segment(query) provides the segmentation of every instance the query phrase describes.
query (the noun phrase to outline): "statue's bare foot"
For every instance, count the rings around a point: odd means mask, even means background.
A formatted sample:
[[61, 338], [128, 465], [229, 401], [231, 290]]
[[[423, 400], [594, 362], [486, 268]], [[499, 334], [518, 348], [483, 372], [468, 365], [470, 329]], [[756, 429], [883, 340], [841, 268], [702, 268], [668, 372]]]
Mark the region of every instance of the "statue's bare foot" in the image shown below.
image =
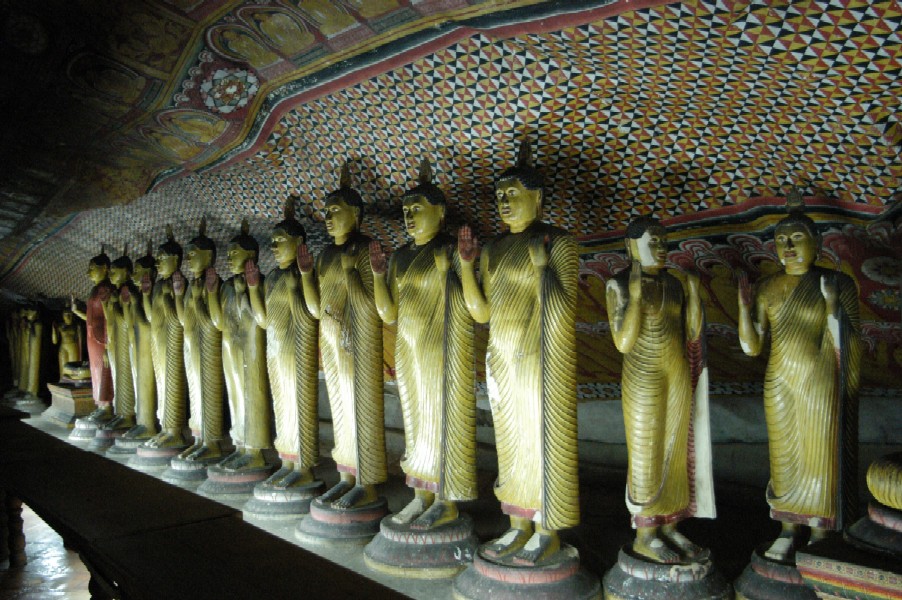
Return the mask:
[[144, 445], [149, 448], [156, 448], [160, 447], [159, 444], [161, 439], [166, 435], [164, 432], [160, 432], [150, 439], [146, 441]]
[[336, 500], [332, 502], [331, 506], [336, 509], [342, 510], [355, 508], [369, 504], [376, 501], [377, 497], [374, 486], [369, 485], [365, 486], [361, 485], [355, 485], [351, 490]]
[[215, 443], [211, 444], [203, 444], [198, 447], [185, 458], [191, 461], [204, 461], [215, 460], [222, 457], [222, 452], [218, 444]]
[[218, 463], [217, 466], [225, 469], [230, 468], [231, 463], [243, 456], [243, 450], [237, 449], [223, 460]]
[[178, 456], [179, 459], [188, 460], [191, 454], [198, 450], [198, 449], [202, 447], [202, 442], [197, 441], [180, 453]]
[[354, 485], [349, 482], [342, 480], [316, 499], [323, 504], [330, 504], [348, 492]]
[[552, 556], [560, 550], [560, 543], [559, 538], [556, 534], [536, 531], [529, 539], [525, 545], [514, 555], [513, 560], [515, 564], [531, 566]]
[[150, 439], [156, 435], [156, 433], [149, 431], [144, 425], [136, 425], [121, 436], [126, 439]]
[[684, 535], [674, 528], [672, 529], [662, 528], [661, 536], [671, 547], [675, 549], [689, 562], [696, 562], [708, 560], [710, 556], [710, 550], [702, 547], [695, 544]]
[[287, 476], [291, 471], [291, 469], [285, 467], [281, 467], [274, 473], [268, 478], [264, 482], [264, 486], [277, 486], [280, 480]]
[[531, 532], [521, 529], [515, 528], [511, 528], [501, 537], [493, 541], [481, 548], [481, 552], [485, 555], [491, 558], [499, 558], [516, 552], [523, 548], [531, 536]]
[[225, 468], [232, 470], [248, 469], [259, 468], [265, 466], [265, 462], [262, 456], [259, 452], [247, 452], [242, 454], [234, 460], [230, 462]]
[[421, 515], [426, 509], [426, 501], [421, 497], [415, 496], [411, 502], [400, 511], [391, 517], [392, 522], [401, 525], [405, 525], [410, 523]]
[[295, 470], [291, 470], [274, 485], [278, 488], [285, 489], [294, 486], [301, 486], [310, 483], [313, 479], [312, 473]]
[[157, 439], [157, 448], [177, 448], [184, 445], [184, 441], [181, 435], [171, 434], [173, 433], [164, 432]]
[[637, 554], [658, 563], [667, 564], [677, 564], [681, 562], [682, 558], [678, 552], [668, 547], [664, 540], [656, 534], [651, 536], [639, 536], [633, 543], [632, 550]]
[[784, 562], [793, 562], [795, 557], [796, 547], [793, 536], [786, 536], [781, 534], [771, 545], [765, 552], [765, 557], [769, 559]]
[[124, 416], [117, 415], [108, 421], [107, 421], [100, 426], [100, 429], [108, 431], [114, 430], [121, 427], [125, 420]]
[[418, 530], [423, 530], [435, 528], [455, 520], [459, 515], [456, 504], [452, 502], [442, 501], [437, 500], [424, 512], [410, 524], [411, 529]]

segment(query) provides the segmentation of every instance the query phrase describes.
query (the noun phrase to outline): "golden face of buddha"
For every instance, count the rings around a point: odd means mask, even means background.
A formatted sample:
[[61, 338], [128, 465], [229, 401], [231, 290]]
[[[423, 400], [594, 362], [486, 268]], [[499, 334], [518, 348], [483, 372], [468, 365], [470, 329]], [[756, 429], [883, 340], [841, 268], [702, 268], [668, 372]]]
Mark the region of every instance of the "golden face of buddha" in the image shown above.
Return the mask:
[[273, 231], [271, 238], [271, 248], [274, 258], [281, 268], [286, 268], [292, 264], [296, 259], [297, 249], [298, 245], [301, 241], [300, 237], [292, 236], [281, 229], [277, 229]]
[[92, 261], [90, 261], [87, 274], [90, 280], [96, 285], [102, 282], [107, 278], [109, 271], [109, 267], [106, 265], [100, 265]]
[[326, 201], [325, 212], [325, 224], [327, 232], [340, 243], [350, 234], [357, 229], [359, 212], [357, 207], [349, 206], [343, 199], [332, 197]]
[[249, 260], [254, 260], [257, 254], [252, 250], [247, 250], [236, 244], [231, 244], [228, 249], [227, 258], [228, 265], [230, 272], [234, 275], [242, 275], [245, 271], [245, 263]]
[[152, 280], [154, 277], [154, 269], [135, 264], [132, 275], [132, 281], [140, 287], [144, 275], [147, 274]]
[[444, 218], [445, 206], [430, 204], [425, 197], [421, 196], [405, 197], [402, 207], [405, 225], [408, 234], [413, 237], [416, 244], [421, 245], [426, 243], [435, 237], [440, 230]]
[[73, 319], [74, 317], [72, 312], [67, 310], [62, 312], [62, 319], [63, 323], [67, 325], [71, 325], [73, 323]]
[[190, 272], [196, 276], [198, 276], [204, 272], [206, 268], [212, 264], [212, 251], [200, 249], [195, 246], [188, 246], [186, 256], [187, 267]]
[[504, 179], [496, 184], [496, 202], [499, 215], [504, 223], [510, 227], [512, 232], [520, 232], [537, 219], [541, 200], [541, 190], [528, 190], [518, 178]]
[[156, 257], [156, 266], [159, 276], [164, 279], [171, 277], [174, 272], [179, 268], [179, 259], [178, 255], [162, 253]]
[[129, 270], [125, 267], [111, 267], [109, 271], [110, 280], [112, 284], [118, 287], [122, 285], [128, 281], [130, 274]]
[[777, 227], [775, 238], [775, 243], [778, 257], [788, 274], [805, 274], [816, 259], [819, 251], [817, 241], [803, 224], [792, 223]]
[[667, 238], [666, 231], [661, 227], [649, 227], [639, 239], [629, 239], [630, 256], [633, 260], [637, 260], [645, 270], [655, 270], [662, 269], [666, 266], [667, 252]]

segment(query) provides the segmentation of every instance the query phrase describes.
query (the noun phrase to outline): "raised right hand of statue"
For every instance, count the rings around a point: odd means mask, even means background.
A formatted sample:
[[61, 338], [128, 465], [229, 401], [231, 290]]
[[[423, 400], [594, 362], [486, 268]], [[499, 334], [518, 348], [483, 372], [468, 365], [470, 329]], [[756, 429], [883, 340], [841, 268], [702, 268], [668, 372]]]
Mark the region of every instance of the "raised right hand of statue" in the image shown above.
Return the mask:
[[386, 256], [379, 242], [375, 240], [370, 242], [369, 249], [369, 255], [371, 268], [374, 274], [383, 275], [387, 272], [387, 261]]
[[101, 284], [98, 288], [98, 296], [101, 302], [105, 303], [109, 300], [111, 295], [111, 291], [110, 287]]
[[744, 271], [740, 270], [737, 277], [739, 289], [738, 299], [739, 299], [740, 308], [748, 308], [752, 302], [752, 292], [747, 273]]
[[458, 251], [462, 262], [469, 264], [474, 261], [478, 253], [478, 240], [472, 231], [469, 225], [464, 225], [459, 229], [458, 240]]
[[172, 279], [173, 291], [176, 296], [183, 296], [185, 289], [185, 279], [180, 271], [175, 271], [172, 275]]
[[208, 293], [212, 293], [216, 292], [219, 284], [219, 279], [218, 275], [213, 267], [208, 267], [205, 271], [205, 286]]
[[637, 260], [633, 260], [630, 274], [628, 287], [629, 295], [631, 301], [641, 302], [642, 296], [642, 274], [641, 263]]
[[245, 263], [244, 267], [245, 271], [245, 279], [248, 286], [255, 287], [259, 285], [260, 279], [260, 272], [259, 267], [252, 259], [248, 259]]
[[313, 259], [308, 249], [307, 245], [302, 243], [297, 246], [297, 264], [301, 273], [310, 273], [313, 269]]
[[145, 273], [142, 277], [141, 284], [141, 288], [142, 294], [150, 294], [152, 287], [150, 273]]
[[131, 299], [131, 295], [128, 286], [123, 286], [120, 290], [120, 301], [125, 304], [129, 303]]

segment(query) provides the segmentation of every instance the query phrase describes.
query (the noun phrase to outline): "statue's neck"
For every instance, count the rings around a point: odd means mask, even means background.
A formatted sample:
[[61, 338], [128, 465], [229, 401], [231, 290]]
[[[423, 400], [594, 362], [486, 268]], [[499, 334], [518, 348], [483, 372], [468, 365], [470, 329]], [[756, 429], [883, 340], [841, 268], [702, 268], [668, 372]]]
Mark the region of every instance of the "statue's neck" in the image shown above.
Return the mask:
[[519, 223], [515, 223], [510, 225], [510, 230], [512, 234], [521, 233], [525, 231], [538, 221], [538, 219], [534, 219], [527, 222]]

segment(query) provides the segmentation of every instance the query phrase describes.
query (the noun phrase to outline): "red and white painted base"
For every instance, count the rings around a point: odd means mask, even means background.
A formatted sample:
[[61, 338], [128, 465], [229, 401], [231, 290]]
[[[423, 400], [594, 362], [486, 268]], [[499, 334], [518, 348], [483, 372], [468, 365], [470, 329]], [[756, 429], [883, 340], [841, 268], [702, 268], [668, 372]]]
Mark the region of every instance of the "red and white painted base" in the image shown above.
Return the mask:
[[388, 514], [387, 502], [385, 498], [380, 496], [376, 501], [366, 505], [350, 509], [337, 509], [316, 499], [309, 505], [309, 514], [303, 518], [295, 531], [296, 538], [305, 543], [317, 545], [328, 544], [366, 544], [378, 533], [381, 520]]

